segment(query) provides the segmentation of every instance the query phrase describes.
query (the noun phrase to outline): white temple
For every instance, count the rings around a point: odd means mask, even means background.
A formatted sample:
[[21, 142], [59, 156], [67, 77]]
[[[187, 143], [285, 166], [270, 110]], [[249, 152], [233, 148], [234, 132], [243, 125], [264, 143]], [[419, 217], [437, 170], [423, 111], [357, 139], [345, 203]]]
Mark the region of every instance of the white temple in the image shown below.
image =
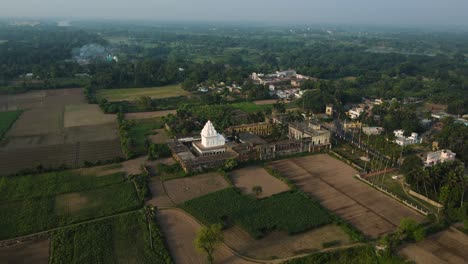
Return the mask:
[[225, 151], [225, 137], [220, 134], [218, 134], [210, 120], [205, 125], [201, 132], [201, 145], [199, 141], [193, 144], [193, 145], [199, 154], [204, 155], [202, 156], [224, 153]]
[[215, 130], [214, 126], [212, 125], [211, 121], [208, 121], [201, 132], [201, 140], [202, 138], [201, 144], [206, 148], [210, 148], [215, 147], [224, 146], [225, 142], [225, 138]]

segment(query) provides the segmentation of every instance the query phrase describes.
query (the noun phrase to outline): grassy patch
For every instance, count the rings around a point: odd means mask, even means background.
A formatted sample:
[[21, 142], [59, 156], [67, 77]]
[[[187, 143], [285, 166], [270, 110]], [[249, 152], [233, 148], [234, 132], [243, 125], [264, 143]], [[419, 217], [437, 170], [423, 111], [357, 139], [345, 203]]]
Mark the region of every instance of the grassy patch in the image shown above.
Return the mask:
[[4, 112], [0, 112], [0, 140], [2, 140], [7, 131], [10, 129], [13, 124], [18, 118], [21, 115], [22, 111], [18, 111], [20, 110], [16, 111], [12, 111]]
[[132, 143], [131, 145], [132, 151], [138, 155], [144, 155], [148, 153], [148, 147], [147, 136], [155, 134], [153, 130], [162, 128], [162, 124], [159, 118], [153, 119], [146, 119], [136, 120], [132, 121], [132, 124], [129, 130], [129, 136], [131, 139]]
[[109, 101], [134, 101], [142, 97], [149, 97], [155, 99], [174, 97], [181, 96], [188, 96], [189, 94], [188, 92], [182, 89], [180, 85], [170, 85], [166, 86], [145, 88], [134, 88], [112, 89], [103, 89], [98, 91], [97, 94], [98, 97], [107, 99]]
[[51, 253], [50, 263], [173, 263], [167, 250], [164, 245], [164, 241], [159, 229], [155, 223], [151, 223], [152, 239], [150, 239], [148, 224], [142, 211], [138, 211], [122, 215], [99, 221], [85, 224], [64, 229], [57, 232], [52, 235], [51, 244], [52, 248]]
[[235, 108], [248, 113], [255, 113], [260, 111], [264, 111], [267, 109], [271, 109], [272, 107], [272, 105], [258, 105], [252, 102], [237, 102], [239, 103], [234, 103], [231, 105]]
[[312, 228], [318, 227], [331, 222], [331, 218], [328, 213], [302, 193], [293, 191], [279, 194], [260, 200], [255, 199], [253, 196], [243, 195], [238, 192], [235, 188], [229, 188], [188, 201], [183, 204], [183, 208], [203, 222], [209, 224], [221, 222], [228, 226], [235, 224], [240, 226], [254, 237], [258, 238], [273, 230], [284, 230], [291, 234], [302, 232]]

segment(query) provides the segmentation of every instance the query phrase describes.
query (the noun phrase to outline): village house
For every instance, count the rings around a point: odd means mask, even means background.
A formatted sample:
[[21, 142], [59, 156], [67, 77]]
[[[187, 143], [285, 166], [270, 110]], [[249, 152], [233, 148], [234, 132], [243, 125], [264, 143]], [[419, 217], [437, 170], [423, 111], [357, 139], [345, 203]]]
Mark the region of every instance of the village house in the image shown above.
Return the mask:
[[362, 113], [364, 112], [364, 108], [359, 107], [355, 107], [351, 109], [347, 112], [347, 114], [350, 118], [354, 120], [355, 119], [359, 118]]
[[367, 135], [380, 135], [384, 130], [384, 128], [382, 127], [363, 127], [362, 132]]
[[395, 137], [396, 137], [394, 141], [397, 144], [401, 146], [405, 146], [414, 144], [418, 144], [422, 142], [422, 139], [418, 137], [418, 133], [412, 132], [410, 136], [406, 137], [405, 135], [404, 137], [404, 130], [400, 130], [395, 130], [394, 133]]
[[428, 153], [425, 160], [424, 161], [425, 166], [432, 166], [441, 163], [455, 160], [456, 153], [455, 153], [450, 150], [441, 150], [437, 151]]

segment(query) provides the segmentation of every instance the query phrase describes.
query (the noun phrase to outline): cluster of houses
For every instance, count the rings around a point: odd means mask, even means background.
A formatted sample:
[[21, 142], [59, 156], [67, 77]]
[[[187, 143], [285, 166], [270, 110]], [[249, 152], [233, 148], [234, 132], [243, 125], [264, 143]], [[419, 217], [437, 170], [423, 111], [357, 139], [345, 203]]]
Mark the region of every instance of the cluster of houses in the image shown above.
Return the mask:
[[298, 98], [302, 97], [303, 92], [299, 89], [302, 83], [306, 80], [318, 80], [315, 78], [299, 74], [294, 70], [287, 70], [285, 71], [278, 71], [275, 73], [268, 74], [258, 73], [253, 72], [249, 78], [255, 83], [264, 85], [268, 86], [270, 91], [270, 95], [275, 96], [281, 99], [289, 99]]

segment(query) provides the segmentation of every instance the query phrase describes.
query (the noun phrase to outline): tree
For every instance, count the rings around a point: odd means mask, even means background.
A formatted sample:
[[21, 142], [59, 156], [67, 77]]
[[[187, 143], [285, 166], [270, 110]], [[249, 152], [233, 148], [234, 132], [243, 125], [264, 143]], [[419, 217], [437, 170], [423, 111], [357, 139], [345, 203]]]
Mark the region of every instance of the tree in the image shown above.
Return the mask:
[[207, 259], [209, 263], [214, 263], [214, 252], [217, 246], [224, 241], [224, 237], [222, 231], [222, 225], [218, 223], [219, 224], [214, 224], [208, 227], [203, 227], [199, 230], [197, 234], [194, 242], [197, 249], [198, 250], [207, 254]]
[[234, 159], [229, 159], [227, 160], [226, 160], [224, 165], [225, 169], [229, 171], [233, 169], [238, 165], [236, 160]]
[[258, 197], [262, 194], [263, 190], [262, 186], [259, 186], [257, 185], [252, 187], [252, 192], [254, 192], [258, 200]]

